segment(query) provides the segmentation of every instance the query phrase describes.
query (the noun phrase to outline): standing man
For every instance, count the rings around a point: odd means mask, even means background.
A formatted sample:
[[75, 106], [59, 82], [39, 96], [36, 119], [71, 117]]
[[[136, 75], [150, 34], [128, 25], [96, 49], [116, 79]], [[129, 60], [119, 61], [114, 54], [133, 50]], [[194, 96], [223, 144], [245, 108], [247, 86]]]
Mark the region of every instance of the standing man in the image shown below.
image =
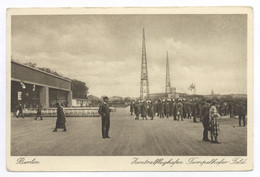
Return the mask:
[[183, 120], [183, 105], [181, 101], [182, 100], [178, 100], [178, 103], [176, 105], [177, 114], [178, 120], [179, 121], [180, 117], [182, 122]]
[[154, 111], [154, 105], [152, 101], [150, 104], [150, 114], [151, 120], [153, 120], [155, 112]]
[[182, 101], [183, 107], [183, 116], [185, 120], [186, 118], [186, 112], [187, 114], [186, 108], [186, 104], [185, 106], [186, 102], [184, 99], [184, 97]]
[[156, 114], [156, 112], [158, 117], [158, 102], [156, 100], [154, 103], [154, 117]]
[[37, 120], [38, 117], [40, 117], [40, 120], [43, 120], [41, 112], [42, 108], [41, 104], [38, 104], [37, 107], [37, 112], [35, 120]]
[[209, 138], [208, 140], [209, 123], [209, 110], [210, 108], [207, 102], [205, 101], [203, 101], [202, 104], [202, 108], [201, 112], [202, 116], [202, 122], [204, 130], [203, 131], [203, 141], [210, 142]]
[[142, 105], [141, 106], [141, 116], [144, 121], [144, 119], [147, 120], [147, 106], [146, 101], [143, 101]]
[[196, 117], [197, 119], [199, 110], [197, 100], [195, 100], [192, 106], [193, 118], [193, 122], [197, 123]]
[[161, 118], [162, 116], [162, 103], [160, 99], [159, 98], [157, 105], [157, 112], [158, 112], [157, 116]]
[[65, 122], [66, 124], [66, 120], [63, 108], [59, 103], [56, 103], [57, 111], [57, 115], [56, 126], [54, 130], [53, 131], [53, 132], [57, 132], [57, 130], [58, 128], [63, 129], [63, 132], [66, 132], [66, 127]]
[[188, 100], [185, 104], [186, 106], [187, 114], [187, 118], [190, 119], [191, 119], [192, 110], [191, 107], [192, 107], [190, 102]]
[[140, 103], [139, 102], [135, 104], [134, 111], [136, 116], [135, 120], [139, 120], [140, 108], [140, 104], [139, 106]]
[[[163, 99], [161, 106], [161, 113], [163, 119], [165, 115], [165, 103]], [[161, 116], [160, 117], [161, 119]]]
[[177, 120], [176, 115], [176, 102], [177, 101], [173, 100], [172, 109], [173, 120]]
[[166, 118], [169, 118], [170, 112], [170, 104], [168, 100], [165, 102], [165, 114]]
[[103, 98], [103, 103], [100, 105], [98, 113], [101, 115], [102, 121], [102, 137], [103, 139], [107, 138], [111, 138], [109, 136], [110, 120], [110, 114], [111, 110], [108, 105], [108, 97], [106, 96], [104, 97]]
[[241, 126], [241, 120], [243, 120], [243, 126], [245, 126], [246, 125], [245, 120], [246, 110], [246, 106], [241, 102], [243, 101], [241, 101], [238, 107], [238, 111], [239, 121], [239, 126]]
[[133, 115], [134, 107], [133, 101], [132, 103], [131, 101], [130, 107], [130, 111], [131, 115]]

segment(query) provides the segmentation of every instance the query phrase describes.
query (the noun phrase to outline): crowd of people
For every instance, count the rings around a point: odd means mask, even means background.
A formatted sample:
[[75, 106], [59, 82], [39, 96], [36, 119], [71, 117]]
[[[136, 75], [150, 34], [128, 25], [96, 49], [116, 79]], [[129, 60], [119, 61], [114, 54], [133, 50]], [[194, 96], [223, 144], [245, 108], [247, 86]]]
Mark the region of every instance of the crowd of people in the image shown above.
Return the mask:
[[[204, 128], [203, 133], [203, 141], [209, 141], [213, 143], [219, 143], [217, 138], [219, 134], [219, 128], [218, 119], [223, 116], [228, 117], [233, 117], [237, 116], [239, 119], [239, 125], [240, 127], [243, 120], [243, 126], [246, 126], [247, 103], [247, 99], [228, 99], [230, 100], [222, 99], [214, 99], [210, 100], [202, 99], [160, 99], [156, 101], [142, 101], [132, 102], [130, 105], [130, 111], [131, 115], [135, 114], [135, 120], [147, 120], [150, 116], [150, 120], [154, 120], [154, 117], [165, 118], [173, 117], [173, 121], [184, 121], [184, 119], [192, 119], [193, 123], [202, 122]], [[210, 131], [211, 136], [211, 140], [208, 139], [208, 131]]]
[[[231, 99], [227, 100], [223, 99], [214, 99], [210, 100], [202, 99], [160, 99], [156, 101], [142, 101], [132, 102], [130, 105], [130, 111], [131, 115], [135, 114], [135, 120], [147, 120], [150, 116], [150, 120], [154, 120], [154, 117], [159, 117], [160, 119], [172, 117], [174, 121], [184, 121], [184, 119], [192, 119], [193, 123], [202, 122], [204, 128], [203, 133], [203, 141], [208, 141], [214, 143], [218, 143], [219, 127], [218, 119], [223, 116], [229, 117], [233, 117], [237, 116], [239, 119], [239, 126], [241, 126], [243, 121], [243, 126], [246, 126], [247, 104], [247, 99]], [[110, 138], [108, 134], [110, 126], [110, 114], [111, 110], [107, 104], [108, 100], [108, 97], [103, 97], [103, 102], [100, 106], [98, 112], [102, 118], [102, 138]], [[65, 127], [66, 120], [63, 108], [63, 104], [56, 103], [57, 111], [57, 118], [56, 125], [54, 131], [55, 132], [60, 128], [66, 131], [66, 125]], [[24, 117], [22, 104], [19, 104], [17, 108], [16, 117]], [[41, 121], [43, 118], [41, 111], [42, 111], [42, 106], [38, 103], [35, 121], [39, 116]], [[208, 135], [208, 131], [210, 131], [211, 140], [209, 140]]]

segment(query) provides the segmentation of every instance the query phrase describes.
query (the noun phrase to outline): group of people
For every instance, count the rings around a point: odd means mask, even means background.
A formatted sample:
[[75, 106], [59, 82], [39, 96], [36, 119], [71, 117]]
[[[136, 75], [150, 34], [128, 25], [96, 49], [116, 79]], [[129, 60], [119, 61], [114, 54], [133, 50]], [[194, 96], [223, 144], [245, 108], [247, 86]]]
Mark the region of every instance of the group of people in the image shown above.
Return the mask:
[[[56, 103], [55, 106], [56, 104], [57, 110], [57, 117], [55, 129], [54, 128], [53, 132], [57, 132], [57, 129], [62, 128], [64, 132], [68, 131], [66, 129], [66, 124], [65, 126], [66, 120], [64, 112], [63, 105], [63, 104]], [[36, 112], [37, 110], [36, 114], [36, 118], [35, 116], [34, 120], [38, 120], [37, 119], [39, 116], [40, 120], [43, 120], [42, 111], [42, 106], [43, 105], [39, 104], [37, 106]], [[17, 108], [16, 117], [17, 118], [21, 117], [24, 118], [23, 107], [21, 103], [20, 103]]]
[[[203, 99], [199, 100], [187, 100], [181, 99], [173, 100], [175, 99], [167, 100], [160, 99], [157, 101], [144, 101], [132, 102], [130, 105], [130, 111], [131, 115], [135, 114], [135, 120], [140, 120], [138, 119], [147, 120], [150, 116], [150, 120], [154, 120], [155, 115], [160, 118], [165, 118], [173, 117], [173, 120], [183, 121], [185, 119], [193, 119], [195, 123], [199, 121], [202, 122], [204, 128], [203, 133], [203, 141], [208, 141], [214, 143], [218, 143], [219, 128], [218, 119], [222, 116], [230, 115], [230, 117], [235, 116], [239, 116], [239, 125], [240, 127], [243, 120], [243, 126], [246, 126], [247, 102], [246, 100], [207, 100]], [[101, 126], [102, 138], [110, 138], [109, 134], [110, 124], [110, 114], [111, 110], [108, 105], [108, 97], [103, 97], [103, 103], [99, 107], [98, 113], [101, 115]], [[56, 133], [59, 128], [66, 132], [66, 120], [64, 112], [63, 104], [56, 103], [57, 111], [57, 117], [55, 129], [52, 131]], [[43, 107], [38, 103], [37, 110], [35, 121], [39, 117], [43, 120], [41, 111]], [[16, 114], [17, 118], [21, 115], [24, 119], [23, 109], [22, 105], [19, 104]], [[211, 140], [209, 140], [208, 135], [208, 131], [210, 131]]]
[[[239, 117], [239, 125], [240, 127], [243, 120], [243, 126], [247, 125], [245, 117], [247, 113], [247, 101], [235, 99], [231, 100], [221, 100], [215, 99], [211, 100], [199, 99], [190, 100], [186, 99], [160, 99], [154, 102], [152, 101], [142, 101], [132, 102], [130, 105], [130, 111], [131, 115], [135, 114], [135, 120], [139, 120], [141, 115], [141, 120], [147, 120], [147, 115], [152, 121], [157, 113], [157, 117], [162, 118], [167, 117], [165, 118], [173, 117], [173, 120], [179, 121], [183, 121], [185, 119], [193, 119], [193, 123], [202, 122], [204, 128], [203, 132], [203, 141], [208, 141], [214, 143], [219, 143], [217, 138], [219, 134], [219, 127], [218, 120], [221, 116], [225, 116], [229, 115], [230, 117], [237, 116]], [[208, 135], [208, 131], [210, 131], [211, 140], [209, 140]]]
[[186, 118], [191, 119], [193, 116], [193, 122], [198, 122], [197, 119], [200, 118], [200, 108], [201, 104], [196, 100], [189, 102], [191, 101], [185, 101], [182, 99], [175, 100], [173, 99], [168, 99], [162, 100], [164, 99], [158, 99], [160, 100], [154, 102], [152, 101], [144, 101], [132, 102], [130, 105], [130, 109], [131, 115], [135, 114], [136, 116], [135, 120], [139, 120], [140, 115], [143, 120], [147, 120], [147, 116], [151, 117], [151, 120], [153, 120], [155, 115], [156, 115], [161, 118], [167, 118], [171, 117], [175, 118], [173, 120], [183, 121]]

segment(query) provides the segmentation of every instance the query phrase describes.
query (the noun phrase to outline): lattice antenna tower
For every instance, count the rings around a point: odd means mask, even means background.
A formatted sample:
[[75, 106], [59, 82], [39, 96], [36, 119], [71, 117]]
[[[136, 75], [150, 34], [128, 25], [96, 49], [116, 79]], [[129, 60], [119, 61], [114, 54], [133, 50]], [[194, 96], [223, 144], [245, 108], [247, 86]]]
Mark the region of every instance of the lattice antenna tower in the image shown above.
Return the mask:
[[166, 61], [166, 84], [165, 91], [166, 95], [171, 92], [171, 87], [170, 78], [169, 63], [168, 56], [168, 52], [167, 50]]
[[149, 84], [148, 71], [147, 62], [146, 49], [145, 36], [145, 32], [143, 28], [143, 34], [142, 49], [142, 53], [141, 70], [141, 74], [140, 91], [140, 100], [144, 101], [145, 100], [149, 99], [149, 93], [150, 95], [149, 88]]

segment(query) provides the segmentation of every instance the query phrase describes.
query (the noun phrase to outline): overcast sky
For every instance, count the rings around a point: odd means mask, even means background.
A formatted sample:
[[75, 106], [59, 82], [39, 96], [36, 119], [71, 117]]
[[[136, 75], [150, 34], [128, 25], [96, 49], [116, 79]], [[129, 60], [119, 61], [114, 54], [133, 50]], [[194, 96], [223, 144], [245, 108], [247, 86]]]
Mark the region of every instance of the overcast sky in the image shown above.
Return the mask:
[[48, 67], [67, 77], [84, 81], [89, 88], [89, 93], [98, 96], [105, 95], [112, 96], [116, 95], [125, 97], [127, 96], [136, 97], [140, 96], [141, 55], [142, 45], [142, 29], [145, 28], [146, 38], [146, 48], [148, 64], [148, 73], [151, 93], [165, 92], [166, 54], [168, 50], [170, 67], [171, 85], [177, 88], [177, 91], [189, 93], [187, 89], [191, 83], [195, 83], [197, 94], [210, 94], [211, 90], [219, 94], [240, 93], [246, 94], [247, 90], [247, 19], [245, 15], [75, 15], [71, 16], [65, 15], [51, 15], [47, 16], [12, 16], [12, 57], [21, 63], [30, 62], [36, 63], [40, 67]]

